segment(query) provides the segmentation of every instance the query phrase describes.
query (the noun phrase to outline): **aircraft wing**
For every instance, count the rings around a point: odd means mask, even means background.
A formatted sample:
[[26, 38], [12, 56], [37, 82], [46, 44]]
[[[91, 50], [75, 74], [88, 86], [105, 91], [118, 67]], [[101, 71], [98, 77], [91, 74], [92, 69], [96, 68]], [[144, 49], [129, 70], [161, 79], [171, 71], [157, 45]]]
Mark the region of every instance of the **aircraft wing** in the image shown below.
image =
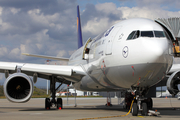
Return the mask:
[[36, 57], [48, 59], [56, 60], [67, 61], [68, 63], [69, 59], [68, 58], [58, 57], [49, 56], [39, 55], [34, 54], [22, 53], [22, 55], [31, 56], [32, 57]]
[[180, 71], [180, 64], [173, 64], [169, 72], [169, 74], [177, 71]]
[[77, 82], [81, 80], [81, 79], [85, 74], [85, 73], [81, 66], [76, 66], [58, 65], [54, 65], [38, 64], [20, 63], [4, 62], [0, 62], [0, 71], [1, 73], [5, 73], [5, 75], [10, 74], [12, 74], [20, 70], [21, 72], [26, 74], [30, 76], [32, 76], [36, 73], [38, 78], [39, 77], [41, 78], [48, 79], [49, 81], [49, 77], [54, 76], [56, 77], [57, 82], [62, 82], [66, 84], [70, 84], [72, 82]]

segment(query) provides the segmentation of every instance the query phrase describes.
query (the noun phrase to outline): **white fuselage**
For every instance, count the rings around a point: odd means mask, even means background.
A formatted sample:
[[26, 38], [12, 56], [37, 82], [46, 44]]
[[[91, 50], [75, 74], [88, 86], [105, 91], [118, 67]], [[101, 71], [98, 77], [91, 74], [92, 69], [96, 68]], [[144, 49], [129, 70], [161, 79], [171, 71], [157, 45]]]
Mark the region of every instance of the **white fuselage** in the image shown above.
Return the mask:
[[[111, 27], [105, 32], [99, 35], [86, 45], [86, 44], [76, 51], [70, 58], [69, 65], [81, 65], [87, 75], [82, 78], [80, 82], [74, 83], [74, 87], [77, 89], [91, 91], [108, 91], [112, 90], [125, 89], [129, 88], [133, 86], [143, 88], [152, 86], [162, 80], [168, 72], [172, 65], [173, 61], [172, 48], [171, 41], [166, 38], [168, 37], [162, 36], [163, 28], [152, 20], [139, 18], [133, 19], [125, 20], [116, 24]], [[89, 52], [86, 55], [86, 59], [82, 59], [83, 55], [83, 51], [85, 47], [89, 48]], [[134, 36], [136, 35], [139, 37], [128, 39], [130, 35], [135, 30]], [[149, 35], [149, 33], [153, 33], [153, 36]]]

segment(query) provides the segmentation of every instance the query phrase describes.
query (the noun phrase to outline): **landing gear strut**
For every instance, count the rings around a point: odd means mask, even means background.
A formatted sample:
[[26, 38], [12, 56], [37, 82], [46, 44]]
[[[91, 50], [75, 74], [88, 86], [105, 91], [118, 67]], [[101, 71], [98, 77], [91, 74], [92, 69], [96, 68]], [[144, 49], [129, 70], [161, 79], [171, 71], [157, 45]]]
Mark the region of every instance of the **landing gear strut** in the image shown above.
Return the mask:
[[62, 83], [59, 85], [57, 89], [55, 87], [56, 81], [53, 75], [50, 79], [50, 89], [52, 96], [51, 95], [52, 99], [50, 101], [50, 98], [46, 98], [45, 101], [45, 109], [47, 109], [47, 110], [54, 106], [55, 107], [56, 105], [57, 109], [62, 109], [63, 107], [63, 105], [62, 98], [57, 98], [57, 101], [55, 97], [57, 96], [54, 94], [56, 94], [56, 90], [62, 85]]

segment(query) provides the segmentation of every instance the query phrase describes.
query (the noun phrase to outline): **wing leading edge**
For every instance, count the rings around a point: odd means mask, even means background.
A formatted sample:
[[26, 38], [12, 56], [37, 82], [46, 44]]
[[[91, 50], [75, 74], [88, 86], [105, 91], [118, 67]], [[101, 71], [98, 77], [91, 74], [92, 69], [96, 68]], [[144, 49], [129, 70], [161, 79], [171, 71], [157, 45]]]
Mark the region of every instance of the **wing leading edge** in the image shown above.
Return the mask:
[[23, 73], [28, 74], [26, 75], [33, 76], [35, 72], [37, 75], [38, 73], [38, 77], [46, 79], [49, 79], [49, 77], [53, 76], [57, 78], [57, 82], [65, 81], [72, 82], [76, 82], [80, 81], [82, 77], [86, 75], [86, 74], [82, 68], [81, 66], [70, 66], [52, 65], [38, 64], [20, 63], [2, 62], [0, 62], [0, 72], [4, 73], [9, 72], [7, 73], [12, 74], [18, 71], [18, 69]]

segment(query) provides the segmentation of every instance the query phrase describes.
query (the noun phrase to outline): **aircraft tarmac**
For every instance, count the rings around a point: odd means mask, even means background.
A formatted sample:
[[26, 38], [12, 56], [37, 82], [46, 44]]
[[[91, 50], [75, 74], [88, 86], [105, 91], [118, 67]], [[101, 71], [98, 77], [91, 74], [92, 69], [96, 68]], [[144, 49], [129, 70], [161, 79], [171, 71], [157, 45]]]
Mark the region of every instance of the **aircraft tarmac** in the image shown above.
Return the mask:
[[[49, 110], [45, 110], [45, 106], [44, 105], [45, 99], [43, 98], [32, 98], [29, 102], [25, 103], [12, 103], [10, 102], [6, 99], [0, 99], [0, 120], [32, 120], [40, 119], [47, 120], [60, 120], [85, 120], [85, 118], [93, 118], [104, 117], [99, 120], [116, 120], [123, 119], [127, 120], [148, 119], [148, 120], [155, 119], [160, 119], [167, 120], [171, 118], [179, 120], [180, 116], [180, 100], [177, 100], [177, 98], [153, 98], [153, 106], [154, 106], [153, 110], [157, 110], [161, 114], [158, 116], [141, 116], [141, 114], [138, 115], [140, 116], [132, 116], [131, 113], [128, 115], [124, 117], [113, 117], [111, 116], [123, 115], [127, 114], [129, 110], [123, 109], [122, 105], [117, 104], [122, 102], [124, 98], [119, 99], [117, 98], [111, 98], [111, 102], [113, 105], [112, 107], [108, 106], [105, 106], [106, 102], [107, 102], [107, 98], [103, 97], [99, 97], [95, 98], [77, 98], [76, 101], [77, 105], [75, 108], [75, 102], [74, 98], [68, 98], [67, 102], [67, 98], [63, 98], [63, 109], [59, 110], [53, 108]], [[104, 118], [106, 117], [110, 117], [108, 118]]]

